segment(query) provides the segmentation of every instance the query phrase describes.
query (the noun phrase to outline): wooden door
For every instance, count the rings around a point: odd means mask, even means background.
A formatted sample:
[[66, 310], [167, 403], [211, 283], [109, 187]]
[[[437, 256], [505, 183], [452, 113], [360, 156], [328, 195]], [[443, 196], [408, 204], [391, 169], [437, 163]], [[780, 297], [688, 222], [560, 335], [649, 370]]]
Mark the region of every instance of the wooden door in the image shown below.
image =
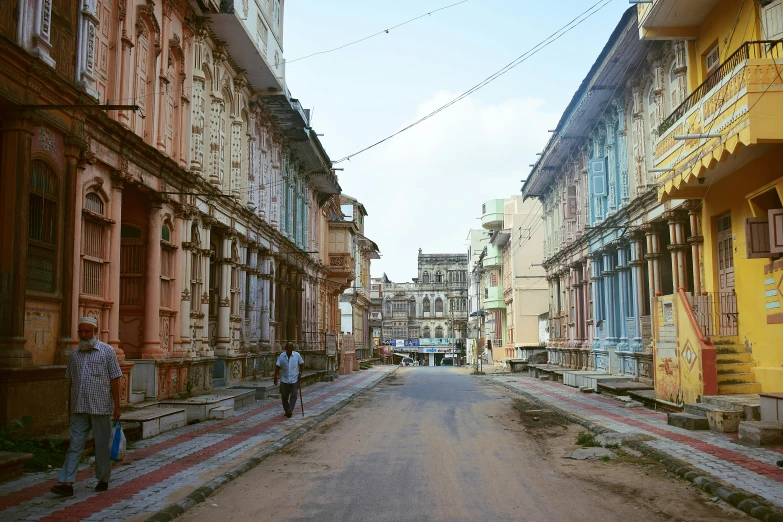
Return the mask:
[[718, 235], [717, 248], [718, 266], [719, 292], [733, 292], [734, 288], [734, 272], [732, 231], [730, 214], [727, 213], [719, 217], [717, 221]]

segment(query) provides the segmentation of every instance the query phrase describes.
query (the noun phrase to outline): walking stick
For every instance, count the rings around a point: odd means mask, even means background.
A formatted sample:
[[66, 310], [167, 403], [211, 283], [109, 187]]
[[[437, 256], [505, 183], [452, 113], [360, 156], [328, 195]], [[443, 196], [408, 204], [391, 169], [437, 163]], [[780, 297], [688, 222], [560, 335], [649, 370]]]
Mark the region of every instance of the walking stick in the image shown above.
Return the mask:
[[302, 411], [302, 415], [304, 418], [304, 414], [303, 399], [301, 385], [301, 380], [299, 380], [298, 384], [300, 399], [300, 403]]

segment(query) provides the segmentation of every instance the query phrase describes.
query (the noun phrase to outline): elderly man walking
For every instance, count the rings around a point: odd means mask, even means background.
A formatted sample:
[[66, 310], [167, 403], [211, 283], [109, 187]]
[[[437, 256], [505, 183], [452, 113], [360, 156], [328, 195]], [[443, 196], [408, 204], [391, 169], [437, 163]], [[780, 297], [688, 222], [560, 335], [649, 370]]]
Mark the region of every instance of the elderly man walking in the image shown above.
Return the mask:
[[70, 446], [58, 477], [59, 484], [51, 488], [51, 492], [63, 496], [72, 496], [74, 483], [79, 462], [90, 428], [93, 432], [97, 484], [94, 491], [100, 492], [107, 491], [111, 473], [110, 445], [111, 419], [117, 420], [120, 416], [120, 378], [122, 373], [113, 348], [109, 345], [99, 341], [97, 337], [98, 327], [97, 318], [85, 317], [79, 320], [78, 331], [79, 341], [78, 348], [71, 353], [65, 375], [69, 382], [69, 396]]
[[286, 417], [291, 417], [296, 404], [299, 385], [299, 378], [304, 368], [304, 361], [300, 354], [294, 350], [294, 345], [289, 341], [285, 346], [285, 350], [278, 358], [276, 364], [274, 378], [274, 384], [277, 385], [278, 377], [282, 372], [280, 388], [281, 399]]

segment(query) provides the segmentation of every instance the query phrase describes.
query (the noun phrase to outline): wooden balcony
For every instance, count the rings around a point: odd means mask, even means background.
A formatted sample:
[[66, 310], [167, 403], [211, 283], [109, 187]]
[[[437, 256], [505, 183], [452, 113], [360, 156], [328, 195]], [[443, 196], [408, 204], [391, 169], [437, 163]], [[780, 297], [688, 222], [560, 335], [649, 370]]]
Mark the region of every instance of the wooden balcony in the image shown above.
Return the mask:
[[[783, 117], [783, 41], [754, 41], [745, 43], [693, 92], [659, 127], [659, 135], [653, 151], [653, 167], [657, 169], [671, 169], [659, 174], [657, 178], [660, 201], [681, 198], [701, 198], [712, 183], [729, 175], [741, 166], [735, 161], [729, 167], [726, 160], [736, 158], [739, 151], [746, 147], [783, 142], [783, 126], [780, 122]], [[710, 138], [674, 139], [679, 136], [702, 136], [706, 134], [719, 134]], [[743, 161], [748, 162], [755, 158], [752, 150], [743, 156]]]
[[354, 270], [355, 264], [353, 256], [349, 253], [328, 253], [328, 267], [330, 274], [330, 279], [336, 282], [340, 282], [346, 289], [355, 278], [355, 274]]

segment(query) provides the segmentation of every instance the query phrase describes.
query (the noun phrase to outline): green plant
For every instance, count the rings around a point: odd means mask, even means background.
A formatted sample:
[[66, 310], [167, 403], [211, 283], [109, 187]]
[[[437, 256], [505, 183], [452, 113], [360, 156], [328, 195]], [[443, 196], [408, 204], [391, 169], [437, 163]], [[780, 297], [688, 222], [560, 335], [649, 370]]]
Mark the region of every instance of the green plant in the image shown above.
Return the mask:
[[585, 448], [590, 447], [598, 447], [601, 445], [595, 440], [595, 436], [589, 432], [580, 432], [577, 437], [577, 444]]
[[600, 460], [604, 462], [610, 462], [611, 460], [612, 459], [608, 456], [604, 456], [600, 457]]
[[0, 450], [5, 451], [13, 451], [15, 446], [14, 442], [11, 437], [15, 430], [24, 425], [18, 419], [14, 419], [9, 425], [0, 428]]
[[186, 382], [186, 392], [188, 396], [192, 395], [193, 390], [195, 386], [195, 382], [193, 378], [189, 376]]

